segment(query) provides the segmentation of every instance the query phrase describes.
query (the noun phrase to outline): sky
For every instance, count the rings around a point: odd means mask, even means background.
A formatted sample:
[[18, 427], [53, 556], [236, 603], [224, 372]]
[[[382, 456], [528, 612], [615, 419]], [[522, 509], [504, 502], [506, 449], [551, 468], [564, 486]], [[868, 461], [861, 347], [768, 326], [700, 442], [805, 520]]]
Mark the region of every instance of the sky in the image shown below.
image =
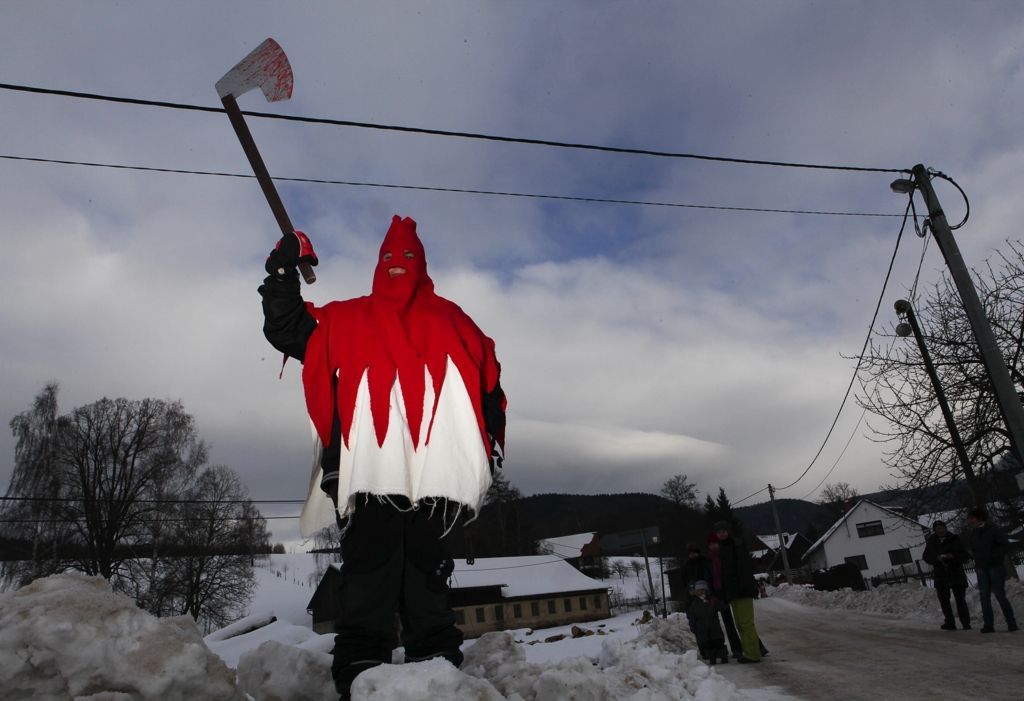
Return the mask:
[[[871, 213], [890, 216], [834, 216], [616, 204], [360, 186], [278, 183], [292, 221], [311, 236], [319, 254], [318, 281], [303, 292], [316, 305], [368, 293], [378, 247], [393, 213], [416, 218], [438, 293], [459, 303], [495, 341], [509, 401], [506, 477], [525, 494], [657, 492], [669, 477], [685, 472], [703, 495], [723, 487], [733, 500], [804, 477], [778, 497], [814, 498], [818, 482], [846, 481], [864, 493], [892, 481], [852, 399], [814, 463], [850, 381], [898, 235], [907, 197], [889, 191], [895, 173], [790, 168], [597, 152], [250, 118], [249, 126], [272, 175], [373, 183], [731, 207]], [[967, 265], [979, 266], [1017, 233], [1023, 215], [1024, 157], [1018, 119], [1024, 111], [1024, 7], [1015, 2], [398, 2], [5, 2], [0, 30], [0, 83], [219, 107], [213, 83], [270, 35], [286, 50], [296, 78], [291, 101], [269, 104], [255, 91], [238, 100], [244, 110], [732, 158], [899, 169], [922, 163], [952, 176], [970, 196], [971, 218], [956, 236]], [[310, 448], [297, 362], [286, 365], [263, 338], [258, 284], [279, 231], [255, 180], [0, 160], [4, 276], [0, 276], [0, 417], [9, 422], [50, 380], [59, 382], [62, 413], [105, 397], [181, 399], [217, 463], [236, 469], [254, 500], [302, 499], [307, 485]], [[0, 89], [0, 155], [249, 174], [248, 164], [225, 115], [108, 103]], [[920, 287], [940, 279], [942, 256], [909, 231], [903, 238], [876, 326], [891, 334], [894, 300], [907, 295], [920, 264]], [[0, 484], [9, 481], [15, 445], [7, 430], [0, 433]], [[963, 217], [957, 190], [939, 183], [936, 191], [952, 222]], [[275, 542], [295, 539], [297, 521], [278, 517], [270, 522]], [[296, 516], [297, 504], [266, 505], [266, 516]]]

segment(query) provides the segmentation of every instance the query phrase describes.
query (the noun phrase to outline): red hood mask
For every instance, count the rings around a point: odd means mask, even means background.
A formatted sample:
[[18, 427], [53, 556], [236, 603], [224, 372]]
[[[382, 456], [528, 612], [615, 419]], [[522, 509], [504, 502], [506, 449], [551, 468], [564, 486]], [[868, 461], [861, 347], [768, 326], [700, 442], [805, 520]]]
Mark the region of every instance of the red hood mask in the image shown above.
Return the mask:
[[[476, 413], [484, 446], [490, 447], [482, 415], [482, 395], [495, 389], [501, 370], [494, 353], [494, 344], [457, 305], [435, 294], [433, 283], [428, 275], [423, 245], [417, 236], [415, 220], [395, 216], [381, 246], [370, 296], [328, 304], [320, 308], [306, 305], [318, 323], [307, 344], [303, 374], [308, 410], [323, 444], [329, 446], [335, 405], [340, 422], [343, 441], [348, 445], [358, 386], [365, 372], [367, 378], [374, 426], [379, 446], [383, 444], [388, 428], [391, 389], [397, 376], [401, 386], [409, 428], [414, 446], [419, 447], [425, 395], [425, 367], [432, 378], [435, 401], [431, 413], [431, 425], [446, 372], [449, 357], [458, 369]], [[336, 403], [332, 380], [337, 376]], [[503, 447], [504, 435], [495, 436]]]
[[393, 220], [381, 246], [373, 279], [372, 296], [377, 300], [394, 306], [403, 311], [421, 290], [429, 294], [433, 294], [433, 282], [428, 276], [423, 246], [416, 233], [416, 221], [407, 217], [403, 219], [396, 215]]

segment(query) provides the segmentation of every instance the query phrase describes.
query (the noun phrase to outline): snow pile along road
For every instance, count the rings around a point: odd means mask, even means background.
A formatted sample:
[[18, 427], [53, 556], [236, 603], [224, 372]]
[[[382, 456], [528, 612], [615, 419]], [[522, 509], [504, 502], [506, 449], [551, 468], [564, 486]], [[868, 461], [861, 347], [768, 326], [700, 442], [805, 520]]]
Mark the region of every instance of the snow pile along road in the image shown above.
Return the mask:
[[[674, 701], [731, 701], [739, 698], [733, 684], [720, 676], [699, 660], [684, 616], [676, 615], [664, 620], [655, 618], [642, 626], [644, 630], [635, 640], [605, 639], [597, 659], [582, 656], [544, 663], [527, 662], [525, 646], [516, 642], [514, 633], [507, 631], [486, 634], [465, 648], [465, 661], [459, 670], [443, 660], [378, 666], [358, 676], [353, 686], [353, 698], [358, 701], [432, 701], [436, 699], [462, 699], [482, 701], [554, 701], [568, 698], [601, 700]], [[240, 656], [239, 679], [243, 689], [257, 701], [322, 698], [329, 685], [330, 656], [312, 649], [310, 640], [297, 647], [268, 642]]]
[[[0, 684], [4, 700], [71, 699], [78, 701], [246, 701], [314, 701], [334, 696], [329, 653], [333, 636], [318, 634], [265, 613], [251, 616], [203, 639], [191, 617], [159, 619], [138, 608], [128, 597], [114, 593], [104, 579], [69, 573], [39, 580], [15, 592], [0, 595]], [[600, 652], [547, 661], [527, 662], [527, 645], [516, 642], [513, 631], [491, 633], [465, 645], [466, 660], [460, 670], [440, 659], [421, 663], [381, 665], [359, 676], [352, 690], [355, 701], [434, 701], [439, 698], [490, 701], [553, 701], [570, 698], [600, 701], [741, 701], [735, 686], [699, 660], [683, 615], [638, 624], [639, 634], [628, 637], [610, 634], [601, 640]], [[229, 665], [237, 659], [237, 677]], [[598, 640], [596, 633], [584, 639]]]
[[[818, 591], [809, 587], [782, 584], [771, 591], [771, 595], [810, 606], [829, 609], [841, 609], [888, 615], [905, 619], [929, 621], [942, 619], [941, 613], [934, 589], [915, 582], [896, 585], [884, 585], [865, 591], [854, 591], [848, 588], [836, 591]], [[1007, 594], [1018, 618], [1024, 612], [1024, 586], [1019, 581], [1011, 579], [1006, 582]], [[978, 589], [968, 587], [966, 597], [972, 619], [972, 625], [980, 626], [981, 612]], [[1002, 622], [998, 604], [993, 597], [992, 602], [997, 628]]]
[[649, 701], [729, 701], [739, 698], [734, 686], [701, 662], [693, 649], [685, 652], [679, 649], [680, 642], [693, 640], [682, 616], [666, 620], [654, 620], [640, 637], [631, 641], [605, 640], [598, 660], [578, 657], [547, 664], [528, 663], [522, 646], [516, 643], [511, 632], [487, 633], [466, 650], [466, 658], [460, 670], [440, 661], [410, 665], [377, 667], [359, 676], [353, 686], [353, 698], [368, 701], [413, 701], [441, 698], [476, 699], [483, 701], [555, 701], [568, 698]]
[[128, 597], [114, 593], [103, 578], [68, 573], [40, 579], [16, 591], [0, 595], [0, 687], [5, 701], [56, 699], [123, 701], [158, 698], [162, 701], [244, 701], [244, 695], [236, 688], [234, 672], [206, 646], [196, 625], [189, 616], [159, 619], [138, 608]]

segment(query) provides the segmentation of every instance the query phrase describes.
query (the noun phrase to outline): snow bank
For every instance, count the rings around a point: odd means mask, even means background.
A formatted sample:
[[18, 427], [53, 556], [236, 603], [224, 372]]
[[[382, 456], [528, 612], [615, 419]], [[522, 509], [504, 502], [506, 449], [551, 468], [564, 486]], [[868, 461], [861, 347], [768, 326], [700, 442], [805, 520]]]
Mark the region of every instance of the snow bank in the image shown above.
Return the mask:
[[[526, 647], [516, 642], [513, 631], [488, 633], [465, 647], [465, 661], [460, 669], [441, 659], [411, 664], [382, 665], [364, 672], [356, 679], [352, 690], [355, 701], [432, 701], [436, 699], [456, 699], [472, 701], [554, 701], [571, 698], [580, 701], [669, 701], [739, 701], [735, 687], [701, 662], [693, 649], [693, 638], [682, 615], [653, 620], [639, 627], [643, 632], [632, 641], [616, 637], [605, 638], [597, 658], [580, 656], [542, 663], [527, 662]], [[257, 701], [300, 700], [330, 697], [330, 657], [326, 650], [299, 649], [288, 645], [267, 642], [241, 656], [238, 669], [240, 686]]]
[[267, 613], [247, 616], [225, 627], [211, 633], [204, 638], [207, 643], [226, 640], [248, 633], [273, 623], [277, 620], [276, 616], [271, 612]]
[[254, 650], [242, 655], [238, 665], [238, 678], [240, 687], [256, 701], [320, 701], [337, 697], [331, 674], [331, 655], [325, 652], [306, 649], [269, 639]]
[[[862, 592], [845, 589], [829, 592], [815, 590], [809, 587], [781, 585], [772, 591], [772, 595], [810, 606], [829, 609], [841, 609], [880, 614], [906, 619], [928, 621], [941, 620], [942, 616], [934, 589], [924, 587], [914, 581], [905, 584], [885, 585]], [[1006, 587], [1008, 596], [1018, 618], [1024, 611], [1024, 586], [1018, 580], [1007, 580]], [[972, 624], [981, 625], [981, 610], [978, 589], [968, 588], [966, 598], [972, 617]], [[992, 601], [997, 626], [1002, 621], [997, 601]]]
[[0, 594], [0, 685], [5, 700], [61, 699], [123, 701], [158, 698], [162, 701], [231, 700], [244, 701], [244, 695], [236, 688], [234, 672], [207, 648], [194, 621], [189, 616], [159, 619], [139, 609], [128, 597], [114, 593], [103, 578], [67, 573], [40, 579], [14, 592]]
[[[335, 697], [330, 671], [332, 638], [259, 612], [203, 639], [191, 617], [159, 619], [138, 608], [128, 597], [113, 593], [104, 579], [71, 573], [41, 579], [17, 591], [0, 595], [0, 690], [4, 701], [27, 701], [31, 699], [73, 699], [77, 701], [309, 701]], [[516, 641], [515, 632], [490, 633], [464, 646], [466, 660], [460, 670], [441, 659], [418, 663], [381, 665], [360, 675], [352, 688], [355, 701], [433, 701], [438, 698], [477, 701], [669, 701], [741, 701], [736, 688], [699, 660], [684, 616], [674, 615], [666, 619], [643, 617], [630, 624], [627, 616], [606, 631], [578, 629], [558, 638], [558, 657], [529, 662], [526, 652], [543, 646]]]
[[245, 654], [254, 650], [266, 642], [273, 641], [321, 652], [329, 652], [333, 644], [333, 636], [319, 636], [306, 627], [298, 626], [282, 621], [275, 621], [267, 625], [243, 634], [237, 634], [225, 640], [216, 640], [216, 632], [205, 638], [206, 645], [230, 667], [237, 668]]
[[470, 701], [505, 701], [505, 697], [489, 681], [464, 674], [444, 659], [436, 659], [407, 665], [383, 665], [370, 669], [358, 676], [353, 684], [352, 693], [353, 701], [425, 701], [429, 699], [455, 699]]
[[701, 701], [721, 700], [726, 701], [737, 698], [735, 687], [701, 662], [694, 650], [683, 651], [683, 647], [692, 647], [692, 638], [681, 615], [664, 620], [653, 619], [637, 639], [626, 641], [616, 638], [604, 639], [599, 657], [595, 661], [585, 657], [576, 657], [545, 665], [527, 662], [523, 647], [515, 643], [510, 632], [488, 633], [467, 649], [462, 672], [489, 681], [507, 699], [529, 701], [554, 701], [558, 699], [655, 701], [674, 699]]

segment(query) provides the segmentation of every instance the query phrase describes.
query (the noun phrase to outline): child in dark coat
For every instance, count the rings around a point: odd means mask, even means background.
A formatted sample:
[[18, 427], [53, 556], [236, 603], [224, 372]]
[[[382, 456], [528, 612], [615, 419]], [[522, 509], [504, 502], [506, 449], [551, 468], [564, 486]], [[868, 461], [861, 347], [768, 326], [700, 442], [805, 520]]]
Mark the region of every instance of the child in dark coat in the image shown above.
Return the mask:
[[712, 666], [719, 661], [726, 664], [729, 657], [724, 635], [715, 608], [709, 600], [709, 590], [707, 582], [702, 580], [695, 583], [687, 613], [692, 623], [700, 655], [705, 660]]

